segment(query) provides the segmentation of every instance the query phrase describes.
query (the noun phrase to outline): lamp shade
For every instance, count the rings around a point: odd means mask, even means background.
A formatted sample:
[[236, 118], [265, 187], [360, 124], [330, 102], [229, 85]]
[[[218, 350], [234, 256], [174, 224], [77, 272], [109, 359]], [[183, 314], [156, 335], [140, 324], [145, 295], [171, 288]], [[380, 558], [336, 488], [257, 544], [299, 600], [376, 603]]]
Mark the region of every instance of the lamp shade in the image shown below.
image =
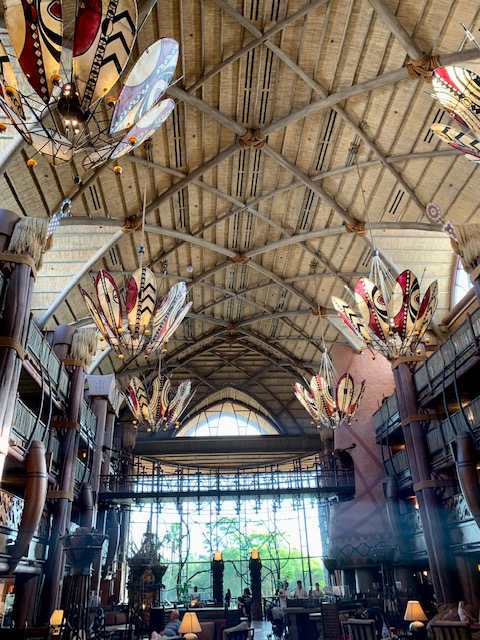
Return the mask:
[[404, 617], [404, 621], [419, 621], [423, 622], [427, 621], [427, 617], [419, 601], [408, 601]]
[[54, 610], [50, 618], [50, 625], [53, 626], [61, 626], [63, 621], [64, 613], [64, 611], [60, 609], [56, 609], [58, 610]]
[[216, 550], [215, 552], [214, 550], [213, 559], [214, 561], [218, 561], [222, 560], [222, 553], [220, 550]]
[[201, 632], [202, 630], [198, 620], [197, 614], [194, 612], [186, 612], [183, 617], [180, 627], [178, 631], [179, 634], [184, 633], [194, 633]]
[[258, 560], [259, 558], [259, 553], [257, 549], [252, 549], [251, 551], [250, 558], [253, 560]]

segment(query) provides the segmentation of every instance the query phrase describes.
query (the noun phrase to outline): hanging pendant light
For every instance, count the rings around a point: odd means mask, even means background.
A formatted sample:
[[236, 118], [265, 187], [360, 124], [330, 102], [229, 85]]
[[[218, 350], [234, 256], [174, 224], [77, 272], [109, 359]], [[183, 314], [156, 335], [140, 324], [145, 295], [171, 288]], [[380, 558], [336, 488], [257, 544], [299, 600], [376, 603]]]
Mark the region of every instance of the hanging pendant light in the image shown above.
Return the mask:
[[[438, 281], [431, 282], [422, 300], [420, 293], [420, 287], [417, 277], [408, 269], [404, 271], [395, 279], [384, 263], [376, 247], [370, 225], [371, 242], [373, 247], [370, 278], [362, 277], [356, 283], [353, 294], [358, 312], [342, 299], [337, 297], [332, 297], [333, 306], [344, 322], [368, 348], [374, 359], [377, 352], [391, 360], [412, 355], [416, 350], [433, 316], [437, 303]], [[365, 209], [365, 214], [368, 221], [368, 211], [357, 162], [355, 158]]]
[[[28, 144], [54, 166], [70, 162], [78, 152], [84, 153], [83, 166], [85, 170], [93, 169], [113, 158], [117, 159], [140, 145], [162, 125], [175, 106], [172, 99], [161, 100], [172, 79], [178, 61], [179, 47], [175, 39], [161, 38], [147, 49], [132, 68], [117, 97], [108, 96], [129, 62], [139, 29], [137, 2], [132, 0], [115, 3], [104, 0], [97, 5], [91, 2], [79, 3], [74, 21], [70, 69], [62, 68], [62, 39], [64, 28], [61, 3], [48, 0], [38, 0], [33, 5], [19, 0], [7, 0], [4, 9], [4, 17], [16, 59], [25, 77], [24, 82], [31, 90], [21, 91], [4, 46], [0, 42], [0, 105], [12, 125]], [[29, 158], [26, 164], [33, 169], [37, 164], [35, 158]]]
[[[318, 428], [325, 427], [331, 429], [335, 429], [343, 425], [349, 425], [362, 397], [365, 390], [365, 379], [361, 384], [359, 389], [355, 390], [355, 384], [352, 376], [347, 372], [339, 378], [325, 345], [322, 311], [319, 303], [318, 309], [321, 337], [321, 360], [318, 373], [311, 378], [310, 385], [306, 379], [307, 388], [300, 383], [295, 383], [294, 394], [310, 415]], [[315, 287], [318, 291], [318, 282]]]
[[455, 66], [438, 67], [433, 73], [432, 84], [435, 93], [434, 97], [438, 100], [447, 112], [460, 124], [461, 128], [454, 127], [443, 124], [434, 124], [429, 127], [440, 139], [464, 154], [465, 158], [477, 164], [480, 163], [480, 99], [479, 95], [480, 89], [480, 64], [473, 62], [468, 62], [461, 67]]
[[312, 377], [308, 389], [299, 383], [295, 384], [295, 395], [313, 419], [318, 428], [324, 427], [335, 429], [343, 425], [350, 425], [352, 418], [356, 411], [365, 390], [365, 379], [361, 384], [359, 389], [355, 390], [355, 383], [349, 372], [343, 374], [339, 379], [325, 347], [322, 351], [322, 358], [318, 374]]
[[124, 300], [111, 274], [104, 270], [100, 271], [95, 278], [95, 287], [98, 301], [96, 306], [88, 293], [83, 288], [81, 291], [90, 313], [101, 335], [101, 340], [105, 340], [121, 360], [126, 353], [133, 358], [145, 351], [146, 357], [153, 351], [161, 349], [178, 327], [191, 307], [192, 302], [185, 304], [187, 292], [186, 284], [182, 282], [175, 284], [161, 300], [157, 296], [157, 281], [151, 270], [145, 267], [139, 267], [127, 281]]
[[192, 388], [191, 380], [186, 379], [179, 385], [173, 397], [171, 393], [171, 383], [168, 376], [159, 372], [152, 382], [150, 393], [148, 390], [148, 386], [137, 377], [132, 377], [127, 388], [124, 392], [125, 397], [137, 423], [147, 431], [158, 431], [180, 426], [179, 420], [196, 392]]
[[156, 277], [148, 267], [143, 266], [145, 250], [145, 232], [147, 189], [147, 181], [150, 162], [146, 162], [145, 171], [141, 233], [141, 243], [138, 247], [139, 267], [127, 280], [124, 290], [124, 300], [112, 275], [106, 269], [99, 272], [94, 281], [97, 300], [97, 305], [85, 290], [80, 289], [88, 309], [101, 335], [101, 340], [105, 340], [122, 360], [126, 354], [134, 358], [144, 351], [146, 359], [152, 351], [162, 351], [163, 345], [167, 343], [190, 309], [192, 302], [185, 304], [187, 290], [185, 282], [176, 283], [166, 294], [163, 299], [159, 297]]
[[420, 287], [416, 277], [410, 270], [405, 270], [397, 278], [391, 291], [382, 289], [379, 283], [363, 277], [356, 282], [354, 295], [358, 311], [353, 310], [342, 298], [331, 297], [334, 308], [347, 325], [374, 355], [377, 351], [388, 359], [393, 360], [413, 354], [422, 338], [436, 310], [438, 285], [436, 280], [429, 286], [422, 300], [420, 294]]

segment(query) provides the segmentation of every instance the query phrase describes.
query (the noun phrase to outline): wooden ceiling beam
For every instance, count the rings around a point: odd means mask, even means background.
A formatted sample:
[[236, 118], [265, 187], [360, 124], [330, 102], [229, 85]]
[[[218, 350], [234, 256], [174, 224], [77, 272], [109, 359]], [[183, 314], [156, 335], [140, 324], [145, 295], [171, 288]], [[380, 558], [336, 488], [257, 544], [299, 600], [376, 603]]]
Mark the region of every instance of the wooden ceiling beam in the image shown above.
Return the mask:
[[[257, 378], [251, 377], [249, 373], [234, 363], [229, 363], [234, 365], [238, 370], [244, 374], [246, 378], [245, 382], [250, 384], [251, 382], [257, 386], [273, 400], [275, 404], [280, 404], [281, 407], [285, 409], [285, 410], [291, 423], [295, 425], [300, 433], [305, 433], [303, 428], [299, 425], [297, 421], [293, 415], [289, 410], [284, 407], [284, 403], [280, 399], [280, 397], [276, 396], [263, 384]], [[282, 433], [286, 433], [285, 432], [283, 425], [277, 421], [275, 422]], [[272, 359], [272, 364], [278, 367], [278, 364]], [[247, 345], [250, 347], [252, 345]]]
[[213, 68], [203, 76], [197, 80], [194, 84], [187, 88], [187, 93], [193, 93], [208, 81], [224, 69], [238, 60], [244, 55], [287, 27], [316, 8], [330, 1], [331, 0], [314, 0], [300, 8], [300, 9], [283, 20], [276, 23], [258, 37], [237, 50], [219, 64]]
[[[375, 143], [369, 137], [363, 130], [342, 107], [337, 104], [333, 108], [338, 114], [355, 132], [375, 154], [386, 168], [390, 172], [421, 210], [425, 211], [425, 205], [420, 201], [418, 197], [399, 172], [390, 164], [386, 162], [386, 156]], [[327, 91], [314, 80], [279, 47], [271, 42], [267, 40], [264, 44], [316, 93], [323, 99], [328, 96]], [[233, 9], [223, 0], [213, 0], [232, 16], [255, 36], [260, 37], [261, 31], [249, 20]]]
[[368, 0], [377, 14], [388, 28], [392, 34], [405, 50], [408, 55], [411, 59], [419, 59], [424, 53], [418, 46], [410, 35], [403, 26], [399, 20], [386, 4], [383, 0]]
[[[416, 81], [409, 76], [406, 66], [401, 68], [378, 76], [370, 80], [343, 88], [337, 92], [329, 95], [325, 98], [308, 104], [282, 118], [271, 123], [262, 129], [262, 134], [266, 136], [295, 122], [321, 110], [332, 108], [339, 103], [362, 93], [370, 92], [383, 87], [405, 80]], [[440, 55], [440, 62], [442, 66], [453, 65], [457, 65], [480, 58], [480, 49], [466, 49], [459, 52], [455, 52], [450, 54]]]

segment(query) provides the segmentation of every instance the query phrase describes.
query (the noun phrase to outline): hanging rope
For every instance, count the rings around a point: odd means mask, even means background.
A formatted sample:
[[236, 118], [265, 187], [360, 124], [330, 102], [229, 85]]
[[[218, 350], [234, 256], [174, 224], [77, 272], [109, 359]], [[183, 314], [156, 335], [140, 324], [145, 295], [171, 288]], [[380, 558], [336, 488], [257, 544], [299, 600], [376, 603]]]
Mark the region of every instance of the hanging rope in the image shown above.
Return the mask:
[[142, 212], [141, 233], [142, 231], [141, 239], [141, 243], [138, 248], [138, 252], [140, 257], [139, 262], [139, 266], [142, 270], [143, 262], [143, 258], [145, 251], [145, 228], [146, 210], [147, 188], [147, 184], [149, 172], [150, 164], [150, 151], [148, 148], [147, 153], [147, 163], [145, 168], [144, 179], [143, 203]]
[[[371, 239], [372, 249], [375, 250], [376, 248], [371, 225], [369, 217], [367, 204], [361, 175], [358, 164], [358, 153], [359, 145], [351, 143], [350, 150], [353, 155], [359, 181], [359, 184], [363, 201], [366, 221], [367, 221]], [[350, 225], [346, 225], [347, 232], [350, 232], [347, 227], [350, 226], [353, 228], [355, 233], [360, 237], [364, 237], [368, 233], [365, 229], [365, 221], [358, 221], [354, 219], [354, 220]], [[357, 226], [357, 223], [361, 225], [363, 224], [363, 228], [360, 233], [355, 230], [355, 226]]]

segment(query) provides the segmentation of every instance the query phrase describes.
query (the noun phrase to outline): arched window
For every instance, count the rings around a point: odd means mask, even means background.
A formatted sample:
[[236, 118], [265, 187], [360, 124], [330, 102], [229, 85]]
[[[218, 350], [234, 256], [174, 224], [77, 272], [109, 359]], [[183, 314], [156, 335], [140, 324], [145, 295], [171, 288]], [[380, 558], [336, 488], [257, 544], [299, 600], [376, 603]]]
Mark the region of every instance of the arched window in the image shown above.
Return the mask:
[[184, 424], [182, 428], [178, 430], [177, 435], [182, 437], [203, 436], [249, 436], [278, 434], [278, 431], [266, 417], [252, 408], [233, 400], [224, 400], [205, 408], [190, 420]]
[[456, 267], [455, 271], [453, 291], [452, 302], [452, 307], [456, 305], [466, 294], [472, 286], [468, 275], [465, 271], [459, 257], [457, 257]]

